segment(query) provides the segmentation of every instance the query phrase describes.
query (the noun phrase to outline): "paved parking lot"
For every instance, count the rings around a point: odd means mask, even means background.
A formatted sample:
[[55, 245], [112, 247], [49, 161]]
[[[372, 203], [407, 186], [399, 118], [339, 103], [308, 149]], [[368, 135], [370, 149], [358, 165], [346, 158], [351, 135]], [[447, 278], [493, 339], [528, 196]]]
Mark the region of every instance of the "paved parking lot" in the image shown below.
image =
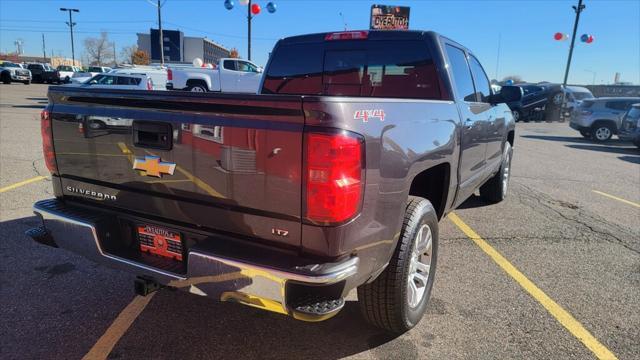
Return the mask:
[[323, 323], [306, 323], [236, 304], [221, 303], [182, 292], [165, 290], [144, 299], [133, 294], [134, 276], [97, 265], [71, 253], [38, 245], [23, 235], [24, 231], [38, 224], [30, 209], [34, 201], [52, 196], [41, 152], [39, 112], [46, 103], [46, 85], [0, 85], [0, 350], [2, 359], [147, 358], [221, 358], [328, 359], [348, 357], [389, 359], [518, 358], [565, 359], [615, 356], [621, 359], [638, 359], [640, 352], [640, 152], [630, 144], [617, 141], [594, 145], [563, 123], [518, 123], [509, 200], [490, 206], [473, 196], [441, 224], [440, 254], [435, 284], [427, 314], [416, 329], [394, 339], [366, 325], [360, 318], [354, 293], [340, 315]]

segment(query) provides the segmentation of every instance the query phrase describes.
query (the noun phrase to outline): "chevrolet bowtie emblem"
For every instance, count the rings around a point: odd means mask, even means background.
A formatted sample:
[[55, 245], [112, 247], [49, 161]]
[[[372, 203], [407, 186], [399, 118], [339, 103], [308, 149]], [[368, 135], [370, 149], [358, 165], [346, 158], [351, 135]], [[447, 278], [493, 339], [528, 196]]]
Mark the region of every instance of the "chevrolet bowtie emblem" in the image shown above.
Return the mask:
[[175, 163], [165, 162], [161, 161], [160, 157], [156, 156], [145, 156], [144, 159], [135, 158], [133, 165], [133, 169], [145, 171], [145, 175], [148, 176], [160, 177], [165, 174], [173, 175], [176, 165]]

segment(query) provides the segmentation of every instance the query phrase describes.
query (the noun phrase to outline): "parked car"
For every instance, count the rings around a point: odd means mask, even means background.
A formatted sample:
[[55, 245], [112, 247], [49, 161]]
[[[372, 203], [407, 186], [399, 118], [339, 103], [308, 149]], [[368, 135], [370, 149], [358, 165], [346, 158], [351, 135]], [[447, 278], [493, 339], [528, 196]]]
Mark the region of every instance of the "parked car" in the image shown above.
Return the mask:
[[527, 121], [532, 117], [541, 115], [544, 111], [547, 103], [547, 94], [543, 86], [531, 84], [517, 84], [516, 87], [520, 88], [522, 92], [522, 96], [520, 100], [508, 104], [509, 108], [513, 111], [515, 121]]
[[30, 70], [24, 69], [19, 65], [11, 62], [4, 61], [0, 66], [0, 80], [5, 84], [11, 84], [12, 81], [17, 82], [21, 82], [26, 85], [30, 84], [32, 78]]
[[150, 76], [137, 74], [119, 74], [103, 73], [95, 76], [88, 81], [78, 85], [78, 87], [100, 89], [98, 88], [111, 89], [142, 90], [153, 90], [153, 82]]
[[623, 118], [620, 129], [618, 135], [619, 138], [624, 141], [630, 141], [636, 146], [640, 149], [640, 103], [632, 105]]
[[[570, 114], [574, 112], [572, 111], [581, 105], [582, 101], [595, 98], [591, 91], [585, 87], [573, 86], [567, 86], [565, 90], [565, 110]], [[551, 100], [554, 106], [558, 107], [561, 106], [563, 98], [563, 92], [561, 91], [554, 94]]]
[[105, 73], [110, 71], [111, 69], [110, 67], [96, 66], [89, 66], [86, 70], [86, 72], [88, 72], [92, 74], [92, 76], [94, 76], [101, 73]]
[[596, 141], [601, 142], [609, 140], [613, 135], [618, 133], [623, 116], [631, 106], [633, 104], [640, 102], [640, 97], [603, 97], [598, 98], [583, 100], [579, 107], [574, 110], [571, 116], [570, 123], [570, 127], [579, 131], [581, 135], [587, 138], [591, 138]]
[[262, 69], [250, 61], [238, 59], [223, 58], [219, 60], [218, 64], [214, 68], [192, 67], [185, 68], [181, 67], [169, 68], [166, 88], [169, 90], [183, 90], [195, 92], [205, 92], [209, 91], [220, 92], [253, 93], [257, 93], [261, 81]]
[[73, 77], [75, 73], [82, 72], [82, 70], [80, 67], [65, 65], [59, 65], [57, 68], [61, 80], [66, 83], [69, 83]]
[[109, 71], [109, 74], [124, 74], [137, 75], [148, 76], [152, 79], [153, 85], [153, 90], [166, 90], [167, 76], [167, 68], [148, 66], [142, 66], [134, 65], [136, 66], [117, 68], [113, 69]]
[[[516, 102], [522, 89], [506, 85], [495, 95], [479, 60], [466, 47], [431, 31], [354, 31], [295, 36], [278, 41], [266, 68], [260, 94], [229, 94], [169, 92], [142, 92], [62, 86], [49, 88], [49, 102], [41, 117], [44, 154], [56, 198], [37, 202], [33, 209], [44, 225], [28, 232], [36, 241], [76, 252], [95, 261], [139, 274], [135, 291], [142, 296], [167, 285], [224, 301], [232, 301], [310, 321], [325, 320], [337, 314], [345, 304], [345, 296], [356, 287], [364, 318], [380, 328], [399, 335], [417, 324], [425, 312], [435, 276], [438, 254], [438, 221], [478, 190], [486, 202], [501, 202], [507, 195], [514, 140], [514, 118], [505, 102]], [[127, 129], [99, 129], [100, 145], [78, 130], [80, 124], [94, 116], [111, 118], [111, 128], [120, 123]], [[130, 156], [104, 157], [105, 149], [120, 149]]]
[[31, 63], [26, 66], [32, 72], [32, 78], [33, 82], [40, 83], [56, 83], [60, 84], [61, 82], [60, 76], [59, 72], [48, 64], [35, 63]]

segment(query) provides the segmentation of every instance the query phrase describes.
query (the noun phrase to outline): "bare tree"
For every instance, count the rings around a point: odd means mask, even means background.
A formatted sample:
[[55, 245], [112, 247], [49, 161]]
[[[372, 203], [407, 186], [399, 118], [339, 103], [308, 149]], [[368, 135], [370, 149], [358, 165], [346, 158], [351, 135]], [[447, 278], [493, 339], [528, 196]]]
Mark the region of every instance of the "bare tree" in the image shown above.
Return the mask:
[[514, 84], [521, 83], [523, 82], [523, 80], [521, 76], [517, 75], [511, 75], [504, 77], [502, 80], [502, 82], [506, 82], [508, 80], [512, 80]]
[[108, 35], [106, 32], [102, 32], [99, 38], [85, 38], [84, 42], [85, 50], [91, 64], [101, 66], [101, 65], [114, 62], [113, 43], [108, 41]]
[[126, 46], [122, 48], [121, 52], [121, 56], [124, 61], [128, 63], [133, 64], [133, 62], [134, 54], [138, 51], [138, 47], [134, 44], [135, 45]]

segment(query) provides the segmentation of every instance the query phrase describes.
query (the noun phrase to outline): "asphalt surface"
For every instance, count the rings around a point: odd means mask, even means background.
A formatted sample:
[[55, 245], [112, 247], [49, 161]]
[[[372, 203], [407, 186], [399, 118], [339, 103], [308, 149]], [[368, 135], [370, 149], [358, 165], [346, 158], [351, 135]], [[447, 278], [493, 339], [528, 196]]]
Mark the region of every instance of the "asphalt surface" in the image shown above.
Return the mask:
[[[504, 358], [575, 359], [594, 358], [594, 354], [461, 231], [449, 218], [441, 221], [439, 256], [435, 286], [426, 316], [415, 329], [395, 339], [367, 325], [361, 320], [354, 293], [342, 312], [333, 319], [319, 323], [306, 323], [241, 305], [217, 302], [183, 292], [166, 290], [156, 293], [138, 315], [131, 317], [131, 326], [123, 326], [122, 317], [134, 299], [133, 275], [105, 268], [68, 252], [36, 244], [24, 235], [24, 231], [38, 224], [30, 209], [34, 201], [52, 197], [49, 179], [43, 179], [0, 192], [0, 357], [4, 359], [82, 359], [99, 341], [112, 340], [116, 345], [101, 355], [114, 359], [267, 358], [331, 359], [349, 357], [361, 359], [404, 359], [425, 358], [448, 359]], [[518, 123], [509, 198], [501, 204], [489, 205], [474, 196], [454, 212], [523, 274], [583, 325], [595, 338], [620, 359], [640, 358], [640, 207], [632, 205], [640, 203], [640, 153], [633, 145], [615, 140], [601, 145], [582, 138], [565, 123]], [[46, 85], [0, 85], [0, 189], [41, 175], [48, 176], [42, 158], [38, 111], [46, 104]], [[593, 192], [595, 190], [633, 203], [628, 203]]]

